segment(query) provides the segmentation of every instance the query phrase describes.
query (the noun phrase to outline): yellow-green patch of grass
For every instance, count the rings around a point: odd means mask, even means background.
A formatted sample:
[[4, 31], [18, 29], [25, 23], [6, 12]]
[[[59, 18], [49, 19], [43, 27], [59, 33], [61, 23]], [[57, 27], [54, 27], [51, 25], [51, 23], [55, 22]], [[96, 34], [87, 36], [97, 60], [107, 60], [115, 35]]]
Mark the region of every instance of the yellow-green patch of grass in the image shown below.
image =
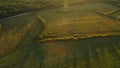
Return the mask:
[[116, 9], [114, 10], [108, 11], [106, 12], [98, 10], [95, 10], [95, 12], [100, 13], [106, 15], [110, 15], [120, 10]]
[[50, 38], [44, 38], [44, 37], [40, 40], [37, 42], [42, 42], [55, 41], [59, 41], [68, 40], [72, 40], [85, 39], [95, 37], [105, 37], [116, 36], [120, 36], [120, 32], [116, 32], [118, 33], [114, 32], [111, 33], [98, 34], [94, 34], [86, 36], [87, 35], [82, 36], [79, 34], [78, 33], [76, 37], [76, 33], [74, 37], [74, 35], [72, 36], [70, 36], [66, 37], [68, 36], [64, 37], [60, 37]]

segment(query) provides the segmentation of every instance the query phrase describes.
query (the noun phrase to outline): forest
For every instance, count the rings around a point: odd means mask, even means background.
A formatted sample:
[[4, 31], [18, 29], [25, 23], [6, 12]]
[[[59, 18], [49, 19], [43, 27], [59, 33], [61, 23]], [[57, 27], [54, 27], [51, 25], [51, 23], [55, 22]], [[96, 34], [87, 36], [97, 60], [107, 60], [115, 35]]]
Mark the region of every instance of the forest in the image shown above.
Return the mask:
[[[18, 14], [29, 12], [41, 10], [55, 8], [56, 7], [63, 6], [64, 2], [65, 1], [67, 0], [43, 0], [45, 1], [41, 0], [0, 0], [0, 19], [3, 18], [11, 16]], [[104, 2], [111, 3], [112, 4], [118, 6], [120, 6], [119, 2], [120, 4], [120, 1], [118, 0], [105, 0]], [[69, 2], [74, 2], [78, 3], [82, 1], [83, 0], [78, 0], [72, 1], [74, 0], [69, 0]], [[97, 2], [103, 2], [102, 0], [97, 0], [93, 2], [99, 1]]]
[[9, 16], [18, 14], [28, 12], [41, 10], [42, 8], [42, 10], [46, 9], [50, 9], [51, 8], [56, 7], [62, 4], [61, 2], [63, 1], [57, 0], [58, 1], [52, 0], [54, 1], [46, 0], [42, 1], [44, 0], [0, 0], [0, 18], [2, 18], [9, 17]]

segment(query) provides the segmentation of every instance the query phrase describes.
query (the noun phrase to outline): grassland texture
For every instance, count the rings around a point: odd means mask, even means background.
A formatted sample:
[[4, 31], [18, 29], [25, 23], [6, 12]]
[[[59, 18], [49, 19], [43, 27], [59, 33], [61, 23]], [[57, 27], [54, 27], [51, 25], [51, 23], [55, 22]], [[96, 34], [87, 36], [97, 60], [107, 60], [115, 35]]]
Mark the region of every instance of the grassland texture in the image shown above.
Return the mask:
[[[66, 12], [65, 10], [64, 12], [64, 8], [59, 8], [52, 10], [33, 13], [28, 14], [20, 16], [7, 18], [8, 19], [2, 19], [0, 25], [1, 23], [0, 42], [0, 68], [120, 68], [120, 34], [119, 36], [120, 29], [119, 12], [119, 8], [112, 5], [106, 4], [86, 4], [84, 5], [76, 5], [80, 7], [72, 6], [68, 7]], [[69, 37], [74, 36], [76, 33], [75, 37], [85, 37], [85, 38], [74, 40], [75, 39], [64, 40], [64, 37], [68, 36]], [[49, 38], [52, 39], [56, 38], [60, 38], [60, 40], [53, 40], [49, 42], [47, 40], [44, 42], [39, 42], [39, 40], [44, 40]], [[43, 27], [43, 25], [45, 22], [47, 26]], [[42, 38], [38, 37], [39, 35], [43, 37]], [[89, 38], [88, 36], [91, 36], [92, 34], [93, 36]], [[97, 35], [102, 35], [100, 36], [95, 36]]]

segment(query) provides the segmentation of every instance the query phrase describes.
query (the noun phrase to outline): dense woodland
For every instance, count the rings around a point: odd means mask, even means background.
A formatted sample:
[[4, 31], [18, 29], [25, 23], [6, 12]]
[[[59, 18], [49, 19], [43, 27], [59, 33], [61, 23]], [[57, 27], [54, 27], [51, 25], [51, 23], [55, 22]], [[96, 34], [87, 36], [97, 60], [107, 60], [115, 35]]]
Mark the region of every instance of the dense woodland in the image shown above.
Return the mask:
[[62, 4], [61, 2], [63, 1], [57, 0], [58, 1], [53, 0], [55, 1], [45, 0], [0, 0], [0, 18], [2, 18], [17, 14], [22, 13], [29, 12], [35, 10], [33, 11], [37, 10], [46, 9], [56, 7]]
[[[30, 12], [34, 10], [34, 11], [39, 10], [49, 9], [60, 6], [61, 5], [63, 5], [64, 0], [0, 0], [0, 18], [4, 18], [9, 16], [18, 14], [28, 12]], [[112, 5], [120, 6], [120, 1], [119, 3], [120, 0], [109, 0], [109, 3], [114, 4]], [[79, 2], [81, 0], [75, 0], [75, 1]], [[67, 1], [72, 2], [73, 0], [69, 0]], [[95, 1], [100, 1], [98, 0], [97, 0]], [[108, 0], [105, 1], [108, 2]], [[103, 0], [99, 0], [101, 1]]]

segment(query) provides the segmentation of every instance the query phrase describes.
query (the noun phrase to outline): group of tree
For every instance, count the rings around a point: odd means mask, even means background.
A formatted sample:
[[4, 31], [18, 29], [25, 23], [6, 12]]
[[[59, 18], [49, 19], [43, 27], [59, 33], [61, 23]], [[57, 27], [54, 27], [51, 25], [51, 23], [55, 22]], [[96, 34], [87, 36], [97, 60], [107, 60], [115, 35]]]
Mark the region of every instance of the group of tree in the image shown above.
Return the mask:
[[62, 2], [60, 0], [54, 1], [56, 0], [49, 1], [51, 0], [43, 0], [45, 1], [41, 0], [0, 0], [0, 18], [2, 18], [13, 15], [20, 13], [29, 12], [35, 10], [39, 10], [46, 9], [50, 8], [55, 7], [61, 4], [60, 2]]

